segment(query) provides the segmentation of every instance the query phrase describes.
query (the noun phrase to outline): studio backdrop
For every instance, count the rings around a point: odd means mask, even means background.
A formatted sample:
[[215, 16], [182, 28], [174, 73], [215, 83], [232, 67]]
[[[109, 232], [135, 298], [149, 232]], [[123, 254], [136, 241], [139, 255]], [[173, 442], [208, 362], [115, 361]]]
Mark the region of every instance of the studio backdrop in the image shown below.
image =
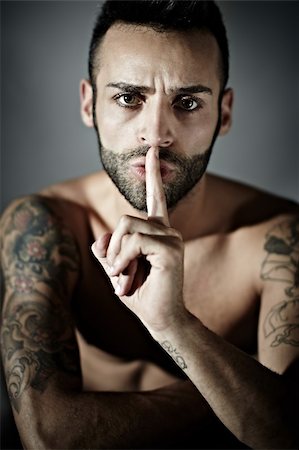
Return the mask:
[[[101, 2], [89, 1], [41, 1], [1, 1], [1, 191], [2, 209], [15, 197], [35, 192], [45, 186], [63, 180], [83, 175], [101, 169], [94, 130], [85, 128], [80, 120], [79, 89], [80, 78], [87, 77], [87, 61], [89, 41], [95, 17], [101, 6]], [[219, 1], [227, 27], [231, 56], [231, 72], [229, 84], [235, 91], [235, 100], [232, 131], [226, 137], [217, 139], [209, 171], [238, 180], [295, 200], [299, 200], [299, 60], [299, 3], [295, 1]], [[4, 387], [2, 384], [1, 417], [4, 443], [2, 448], [15, 448], [19, 445]]]
[[[79, 82], [82, 77], [87, 77], [87, 61], [89, 40], [95, 17], [101, 6], [101, 2], [89, 1], [1, 1], [1, 72], [2, 94], [1, 104], [2, 208], [15, 197], [33, 192], [58, 181], [83, 175], [101, 168], [94, 130], [85, 128], [81, 122], [79, 110]], [[233, 178], [292, 199], [299, 200], [299, 103], [298, 99], [299, 91], [299, 4], [295, 1], [219, 1], [219, 5], [223, 13], [228, 33], [231, 57], [231, 71], [229, 85], [235, 89], [235, 99], [232, 131], [226, 136], [217, 140], [209, 168], [210, 172]]]

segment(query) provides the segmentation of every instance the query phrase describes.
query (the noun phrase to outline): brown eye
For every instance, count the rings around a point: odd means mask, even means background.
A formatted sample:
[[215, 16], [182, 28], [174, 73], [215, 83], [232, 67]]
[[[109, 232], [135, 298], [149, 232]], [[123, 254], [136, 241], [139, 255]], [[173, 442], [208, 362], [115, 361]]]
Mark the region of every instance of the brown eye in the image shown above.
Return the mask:
[[201, 105], [200, 100], [194, 97], [192, 97], [189, 95], [183, 95], [177, 99], [175, 103], [175, 107], [187, 112], [191, 112], [201, 107]]
[[121, 94], [116, 97], [116, 100], [119, 105], [125, 107], [134, 107], [140, 105], [142, 102], [140, 98], [137, 95], [128, 93], [126, 94]]
[[194, 98], [185, 96], [186, 97], [182, 97], [177, 103], [177, 106], [187, 111], [192, 111], [199, 107], [199, 102], [196, 100]]

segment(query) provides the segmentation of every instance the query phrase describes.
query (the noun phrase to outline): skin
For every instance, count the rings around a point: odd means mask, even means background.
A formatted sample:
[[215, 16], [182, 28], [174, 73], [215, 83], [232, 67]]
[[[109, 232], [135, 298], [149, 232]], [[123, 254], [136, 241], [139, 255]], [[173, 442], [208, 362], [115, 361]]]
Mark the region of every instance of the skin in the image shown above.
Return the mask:
[[[127, 224], [123, 223], [113, 234], [113, 238], [109, 239], [109, 236], [105, 235], [93, 245], [93, 250], [103, 266], [112, 279], [116, 294], [121, 298], [128, 293], [132, 293], [125, 303], [129, 308], [142, 319], [143, 317], [143, 309], [147, 310], [146, 317], [152, 317], [152, 321], [158, 329], [165, 327], [164, 321], [172, 320], [173, 313], [178, 308], [178, 315], [183, 305], [181, 296], [183, 285], [183, 264], [182, 239], [177, 231], [169, 227], [169, 221], [157, 154], [159, 149], [151, 147], [146, 156], [146, 176], [148, 215], [148, 221], [132, 221], [135, 223], [128, 223], [133, 219], [127, 218]], [[166, 250], [162, 247], [169, 245], [165, 252], [169, 253], [168, 269], [171, 273], [171, 278], [164, 275], [166, 254], [162, 260], [161, 253]], [[145, 269], [138, 258], [144, 254], [151, 267], [150, 272], [145, 281]], [[167, 240], [164, 245], [160, 238], [164, 236], [165, 225], [167, 229]], [[176, 251], [180, 254], [179, 260], [173, 257]], [[157, 233], [159, 238], [156, 242], [153, 236]], [[163, 277], [163, 289], [161, 285], [161, 277]], [[168, 306], [166, 299], [171, 302]]]
[[[211, 146], [219, 117], [219, 95], [220, 91], [219, 52], [214, 36], [202, 32], [174, 33], [157, 33], [147, 28], [120, 24], [112, 26], [106, 34], [102, 44], [99, 60], [104, 62], [103, 70], [99, 70], [96, 80], [97, 92], [95, 101], [90, 83], [86, 80], [81, 81], [81, 115], [86, 126], [91, 127], [96, 125], [104, 148], [108, 148], [116, 153], [123, 153], [140, 145], [155, 146], [168, 149], [174, 147], [177, 154], [192, 156], [203, 153]], [[182, 223], [181, 217], [190, 212], [195, 216], [199, 214], [210, 216], [210, 211], [203, 207], [202, 203], [206, 197], [205, 190], [205, 181], [203, 176], [202, 182], [195, 187], [190, 195], [170, 213], [170, 219], [175, 228], [179, 228], [185, 239], [199, 234], [198, 223], [191, 219], [188, 223]], [[113, 88], [109, 86], [120, 81], [135, 86], [146, 86], [148, 91], [145, 97], [143, 92], [134, 100], [142, 99], [141, 105], [132, 110], [120, 107], [115, 97], [125, 93], [126, 89]], [[225, 135], [230, 128], [232, 111], [233, 93], [232, 89], [226, 89], [221, 102], [221, 119], [219, 135]], [[203, 92], [188, 93], [188, 97], [192, 95], [199, 104], [196, 110], [189, 112], [180, 107], [177, 89], [191, 86], [202, 86], [206, 88]], [[136, 215], [135, 209], [128, 210], [126, 205], [125, 213]], [[204, 219], [199, 225], [204, 232], [205, 226]], [[120, 200], [116, 208], [124, 210]], [[117, 223], [119, 217], [115, 217], [114, 227]], [[139, 217], [147, 217], [143, 214], [137, 214]]]
[[[298, 207], [284, 200], [218, 177], [206, 175], [176, 207], [167, 212], [160, 168], [161, 148], [169, 148], [181, 155], [194, 155], [205, 151], [211, 143], [218, 119], [218, 99], [220, 87], [217, 47], [213, 38], [201, 33], [156, 33], [151, 30], [114, 26], [107, 32], [101, 51], [95, 103], [90, 84], [87, 80], [81, 82], [82, 117], [86, 125], [93, 126], [95, 120], [104, 146], [119, 154], [142, 145], [149, 146], [145, 161], [147, 212], [137, 211], [122, 197], [104, 171], [46, 188], [39, 195], [17, 200], [8, 207], [1, 220], [1, 262], [6, 288], [2, 315], [1, 346], [8, 388], [17, 426], [25, 448], [206, 448], [204, 430], [212, 430], [207, 441], [210, 445], [219, 428], [228, 430], [240, 441], [253, 448], [295, 448], [296, 430], [298, 335]], [[114, 96], [124, 92], [106, 85], [121, 81], [149, 86], [146, 98], [132, 111], [119, 105]], [[179, 108], [172, 86], [206, 85], [213, 93], [195, 93], [206, 105], [191, 114]], [[227, 90], [222, 100], [220, 134], [227, 132], [231, 123], [232, 91]], [[224, 438], [220, 445], [233, 448]]]
[[[126, 306], [140, 318], [151, 334], [185, 372], [207, 401], [221, 421], [241, 440], [255, 447], [261, 447], [285, 445], [291, 446], [295, 445], [296, 435], [292, 425], [296, 411], [296, 402], [291, 398], [292, 392], [288, 383], [288, 378], [283, 379], [226, 342], [210, 331], [184, 307], [183, 290], [183, 244], [181, 236], [169, 228], [169, 219], [159, 166], [158, 149], [150, 148], [146, 158], [146, 176], [148, 215], [148, 220], [142, 223], [133, 218], [129, 218], [126, 223], [118, 227], [111, 237], [103, 236], [93, 246], [93, 251], [110, 277], [116, 293]], [[279, 346], [281, 342], [294, 346], [298, 345], [297, 336], [298, 322], [298, 284], [292, 278], [290, 299], [278, 305], [282, 314], [271, 327], [267, 317], [264, 326], [270, 330], [264, 334], [276, 333], [278, 323], [285, 335], [279, 335], [279, 342], [273, 341], [271, 346]], [[255, 414], [250, 414], [242, 404], [247, 397], [252, 399], [256, 409]], [[294, 239], [297, 254], [299, 240], [298, 223], [294, 222]], [[144, 277], [143, 262], [141, 258], [145, 258], [150, 265], [149, 273]], [[281, 433], [273, 436], [274, 424], [280, 427]], [[243, 418], [246, 429], [239, 425]], [[263, 419], [263, 429], [257, 424]], [[256, 379], [262, 390], [257, 389]], [[271, 310], [269, 315], [279, 314]], [[160, 226], [164, 226], [164, 234]], [[157, 224], [156, 230], [153, 224]]]
[[[101, 58], [105, 63], [105, 70], [99, 70], [97, 78], [97, 99], [95, 112], [103, 146], [116, 152], [123, 151], [127, 148], [134, 148], [138, 144], [158, 145], [162, 147], [169, 147], [174, 145], [178, 153], [185, 154], [187, 149], [190, 156], [207, 149], [211, 141], [218, 117], [218, 97], [220, 88], [218, 74], [215, 68], [218, 64], [218, 52], [216, 42], [211, 36], [196, 32], [184, 34], [180, 40], [176, 33], [167, 33], [157, 36], [157, 33], [142, 26], [133, 32], [134, 27], [119, 25], [115, 25], [108, 30], [101, 48]], [[204, 92], [196, 97], [204, 103], [203, 109], [185, 119], [183, 110], [173, 108], [173, 114], [166, 114], [167, 107], [176, 98], [171, 91], [177, 87], [190, 86], [200, 84], [214, 91], [213, 95]], [[121, 80], [126, 83], [148, 87], [147, 103], [140, 114], [140, 108], [129, 112], [119, 107], [111, 98], [121, 91], [117, 88], [109, 87], [111, 80]], [[196, 63], [194, 55], [199, 52], [203, 53], [205, 60], [210, 54], [208, 67], [203, 68], [198, 63], [196, 69], [201, 74], [200, 79], [194, 75]], [[117, 66], [112, 62], [108, 51], [117, 56]], [[200, 114], [200, 127], [195, 134], [194, 125], [199, 123]], [[185, 51], [189, 55], [184, 58], [185, 64], [181, 63]], [[122, 45], [124, 32], [127, 36], [126, 41]], [[174, 47], [169, 55], [169, 49], [173, 43]], [[149, 127], [147, 117], [152, 119]], [[172, 69], [174, 63], [176, 68], [175, 73]], [[115, 129], [119, 129], [119, 133], [115, 134]], [[127, 46], [132, 50], [128, 53]], [[104, 109], [107, 114], [101, 114]]]

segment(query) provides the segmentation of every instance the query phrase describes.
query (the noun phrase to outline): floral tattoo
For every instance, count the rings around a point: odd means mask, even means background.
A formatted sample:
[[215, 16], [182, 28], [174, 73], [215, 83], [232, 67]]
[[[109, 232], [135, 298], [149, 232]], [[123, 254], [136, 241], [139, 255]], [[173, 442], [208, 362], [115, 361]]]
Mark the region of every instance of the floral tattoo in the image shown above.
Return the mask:
[[80, 379], [80, 372], [78, 352], [72, 327], [70, 314], [62, 302], [66, 299], [78, 273], [79, 267], [79, 260], [77, 247], [70, 233], [54, 215], [44, 200], [38, 197], [34, 197], [29, 200], [22, 201], [13, 211], [4, 216], [1, 225], [2, 230], [1, 243], [2, 269], [6, 290], [6, 300], [3, 308], [1, 330], [1, 349], [9, 396], [12, 404], [16, 411], [20, 412], [22, 395], [30, 387], [42, 393], [46, 389], [48, 381], [53, 374], [57, 372]]

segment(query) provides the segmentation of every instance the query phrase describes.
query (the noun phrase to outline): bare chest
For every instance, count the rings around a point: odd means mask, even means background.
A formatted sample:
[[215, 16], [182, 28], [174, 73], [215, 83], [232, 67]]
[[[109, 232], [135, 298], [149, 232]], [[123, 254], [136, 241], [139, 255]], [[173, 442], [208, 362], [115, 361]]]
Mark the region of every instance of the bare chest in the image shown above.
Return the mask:
[[[97, 262], [91, 259], [86, 263], [82, 281], [73, 304], [75, 313], [78, 339], [85, 388], [95, 390], [143, 390], [157, 388], [184, 376], [167, 354], [152, 339], [141, 323], [117, 298], [113, 293], [109, 281]], [[209, 328], [244, 350], [255, 353], [257, 322], [257, 304], [248, 275], [234, 259], [233, 255], [221, 249], [216, 250], [209, 245], [204, 248], [186, 245], [185, 262], [184, 300], [187, 308]]]
[[250, 265], [247, 259], [236, 253], [229, 248], [225, 248], [225, 243], [223, 248], [217, 248], [207, 251], [201, 248], [186, 248], [185, 267], [184, 298], [185, 306], [211, 330], [245, 351], [252, 353], [256, 353], [256, 342], [259, 306], [259, 301]]

